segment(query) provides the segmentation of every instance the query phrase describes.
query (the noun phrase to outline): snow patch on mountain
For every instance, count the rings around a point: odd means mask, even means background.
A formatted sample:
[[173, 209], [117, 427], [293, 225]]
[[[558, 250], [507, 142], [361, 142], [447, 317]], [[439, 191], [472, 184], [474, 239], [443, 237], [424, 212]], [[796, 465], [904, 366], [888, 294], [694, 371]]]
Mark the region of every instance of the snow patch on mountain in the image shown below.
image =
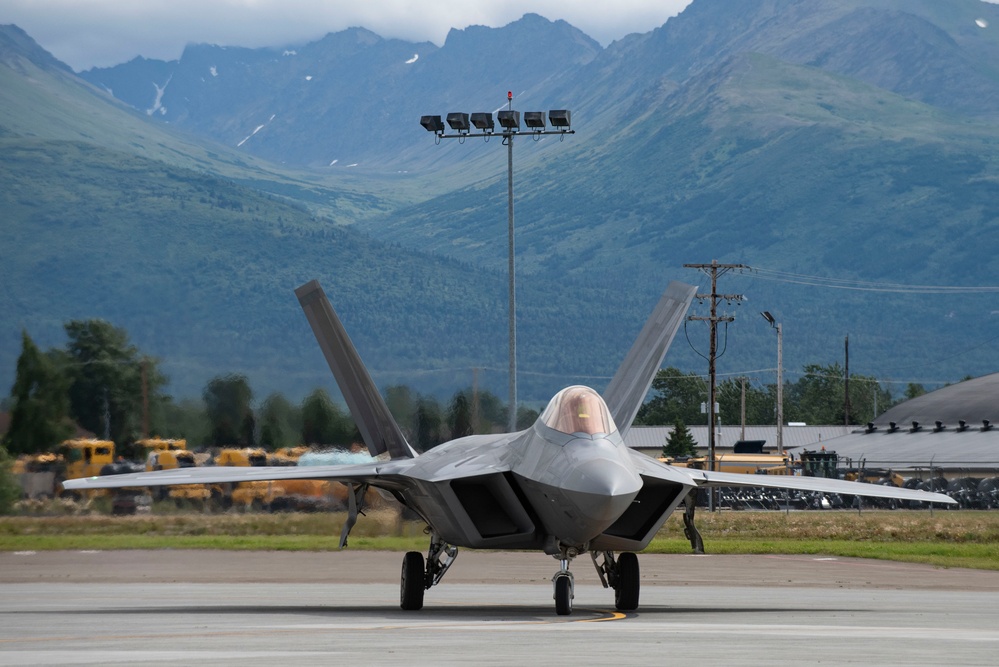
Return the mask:
[[413, 57], [408, 60], [405, 61], [405, 64], [411, 64], [416, 62], [419, 58], [419, 54], [414, 54]]
[[146, 113], [149, 117], [158, 112], [161, 116], [167, 114], [167, 109], [161, 104], [164, 93], [172, 78], [172, 75], [163, 85], [162, 87], [153, 82], [153, 85], [156, 91], [155, 99], [152, 107], [146, 110]]
[[251, 138], [273, 121], [277, 114], [272, 114], [265, 123], [259, 125], [247, 136], [237, 144], [237, 147], [241, 147]]

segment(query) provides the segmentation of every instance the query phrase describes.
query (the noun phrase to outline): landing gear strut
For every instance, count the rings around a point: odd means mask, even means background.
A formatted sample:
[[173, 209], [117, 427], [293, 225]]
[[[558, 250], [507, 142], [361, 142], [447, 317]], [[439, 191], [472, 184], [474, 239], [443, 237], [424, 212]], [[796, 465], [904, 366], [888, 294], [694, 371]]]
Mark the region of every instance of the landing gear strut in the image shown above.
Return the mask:
[[563, 549], [560, 559], [560, 570], [552, 577], [553, 587], [553, 597], [555, 601], [556, 613], [559, 615], [569, 615], [572, 611], [572, 603], [574, 596], [574, 579], [572, 574], [568, 568], [571, 560], [575, 553], [570, 554], [567, 550]]
[[699, 490], [695, 488], [686, 496], [683, 502], [684, 508], [683, 520], [684, 524], [684, 535], [689, 540], [692, 549], [695, 554], [703, 554], [704, 550], [703, 541], [694, 523], [694, 517], [697, 497]]
[[428, 555], [425, 563], [422, 553], [413, 551], [406, 553], [402, 566], [401, 579], [400, 605], [402, 609], [414, 611], [422, 608], [425, 591], [440, 582], [446, 572], [457, 557], [457, 547], [446, 543], [434, 534], [431, 539]]
[[603, 563], [597, 562], [598, 552], [591, 552], [591, 557], [603, 586], [613, 588], [615, 592], [615, 607], [620, 611], [634, 611], [639, 607], [640, 587], [640, 570], [637, 555], [630, 552], [621, 553], [616, 560], [612, 551], [601, 552], [603, 557]]
[[581, 549], [556, 543], [559, 552], [551, 554], [560, 562], [560, 570], [552, 577], [553, 589], [553, 597], [555, 601], [556, 613], [560, 615], [571, 615], [574, 595], [574, 578], [569, 569], [569, 564], [580, 553]]

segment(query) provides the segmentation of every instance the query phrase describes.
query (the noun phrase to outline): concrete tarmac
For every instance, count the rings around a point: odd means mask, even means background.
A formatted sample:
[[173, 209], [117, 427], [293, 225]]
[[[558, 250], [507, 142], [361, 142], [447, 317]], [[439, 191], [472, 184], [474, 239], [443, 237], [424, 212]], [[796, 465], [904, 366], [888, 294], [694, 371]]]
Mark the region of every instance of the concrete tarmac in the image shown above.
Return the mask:
[[572, 616], [555, 615], [550, 578], [557, 568], [556, 560], [540, 554], [463, 551], [441, 584], [427, 592], [424, 610], [405, 613], [398, 608], [401, 553], [350, 551], [322, 553], [184, 551], [0, 552], [0, 665], [181, 665], [210, 663], [216, 665], [430, 665], [540, 663], [592, 665], [621, 664], [856, 665], [996, 665], [999, 652], [999, 573], [867, 560], [797, 556], [639, 555], [642, 572], [641, 607], [628, 615], [613, 611], [613, 591], [602, 589], [588, 557], [575, 559], [576, 597]]

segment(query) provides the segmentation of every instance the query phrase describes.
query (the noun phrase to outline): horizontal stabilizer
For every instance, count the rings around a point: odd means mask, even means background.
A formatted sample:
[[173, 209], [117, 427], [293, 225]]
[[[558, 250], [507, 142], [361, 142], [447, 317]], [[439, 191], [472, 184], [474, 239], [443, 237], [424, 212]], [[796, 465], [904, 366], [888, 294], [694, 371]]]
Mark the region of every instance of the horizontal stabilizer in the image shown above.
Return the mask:
[[371, 455], [376, 456], [388, 452], [392, 459], [415, 457], [415, 453], [408, 443], [359, 357], [343, 326], [329, 302], [318, 281], [313, 280], [294, 290], [348, 406], [349, 411]]
[[625, 437], [650, 388], [677, 331], [681, 324], [696, 291], [695, 286], [673, 281], [668, 286], [652, 314], [644, 326], [635, 342], [606, 389], [603, 396], [621, 436]]

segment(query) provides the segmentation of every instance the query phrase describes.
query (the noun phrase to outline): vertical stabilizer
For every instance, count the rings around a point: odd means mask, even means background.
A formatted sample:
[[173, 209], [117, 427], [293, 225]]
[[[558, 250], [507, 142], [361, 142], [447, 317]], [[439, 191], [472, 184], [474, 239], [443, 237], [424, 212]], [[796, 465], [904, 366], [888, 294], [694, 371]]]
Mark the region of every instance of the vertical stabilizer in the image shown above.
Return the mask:
[[406, 440], [373, 382], [318, 281], [313, 280], [294, 290], [348, 406], [349, 411], [371, 455], [375, 456], [388, 452], [392, 459], [414, 457], [415, 453]]
[[674, 281], [670, 283], [644, 327], [604, 393], [604, 399], [622, 437], [626, 436], [636, 415], [646, 396], [658, 370], [661, 366], [667, 351], [689, 307], [696, 290], [694, 286]]

